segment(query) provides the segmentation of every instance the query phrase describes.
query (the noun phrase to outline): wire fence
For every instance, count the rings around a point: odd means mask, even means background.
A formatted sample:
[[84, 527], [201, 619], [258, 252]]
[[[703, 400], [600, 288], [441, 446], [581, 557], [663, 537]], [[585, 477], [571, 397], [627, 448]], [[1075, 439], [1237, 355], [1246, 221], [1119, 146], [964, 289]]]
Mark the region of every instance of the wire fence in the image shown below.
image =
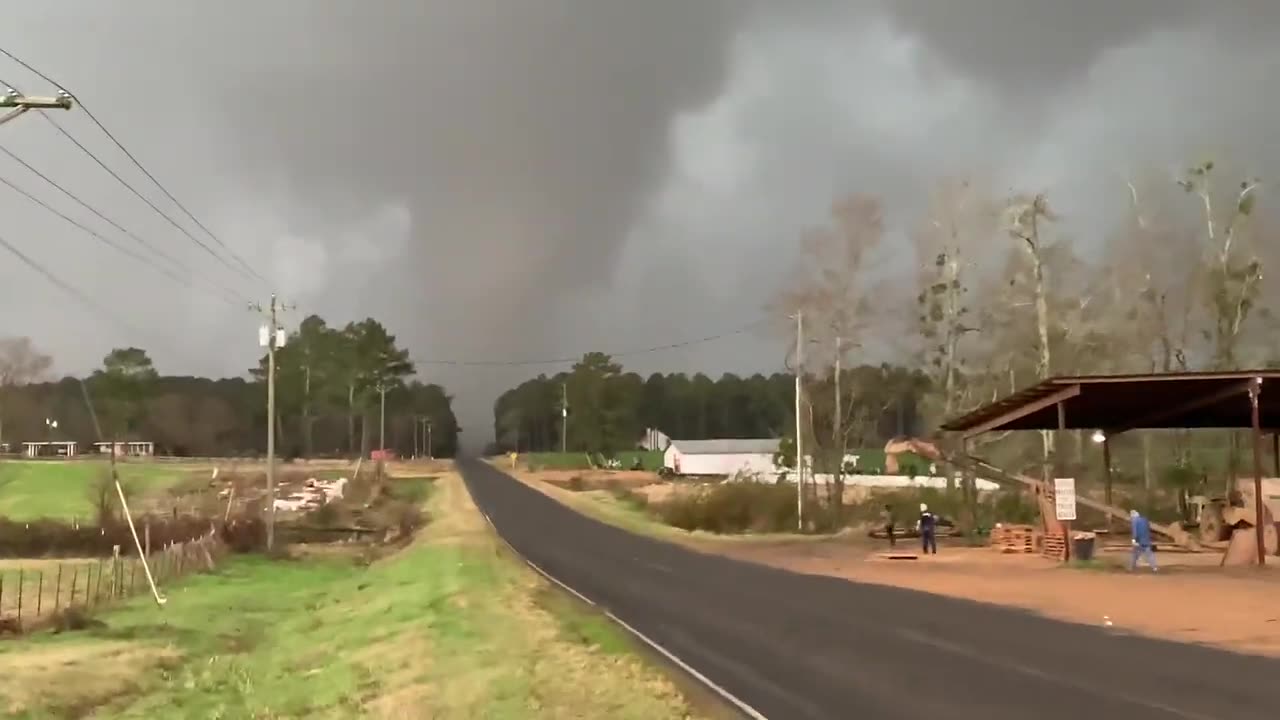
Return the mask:
[[[72, 609], [88, 612], [149, 591], [144, 567], [136, 555], [128, 555], [122, 547], [110, 557], [78, 560], [30, 560], [4, 561], [0, 566], [0, 634], [24, 632], [52, 622]], [[213, 571], [229, 551], [215, 531], [186, 542], [172, 544], [152, 552], [147, 560], [158, 587], [192, 573]]]

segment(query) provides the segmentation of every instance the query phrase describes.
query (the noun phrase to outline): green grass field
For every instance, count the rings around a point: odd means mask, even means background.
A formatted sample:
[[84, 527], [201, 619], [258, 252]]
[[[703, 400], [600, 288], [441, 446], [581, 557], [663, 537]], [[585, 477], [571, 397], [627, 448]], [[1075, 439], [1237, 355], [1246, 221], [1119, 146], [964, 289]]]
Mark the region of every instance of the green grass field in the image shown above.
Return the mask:
[[671, 682], [633, 655], [629, 640], [610, 622], [568, 603], [498, 545], [455, 474], [437, 479], [426, 508], [432, 520], [408, 549], [365, 568], [341, 558], [278, 561], [241, 557], [213, 575], [197, 576], [170, 589], [168, 605], [160, 610], [144, 598], [101, 616], [106, 627], [0, 643], [0, 713], [22, 718], [99, 717], [124, 718], [394, 718], [411, 717], [512, 719], [609, 718], [664, 720], [697, 716]]
[[[46, 518], [87, 520], [92, 518], [93, 507], [89, 492], [96, 481], [106, 470], [105, 462], [83, 461], [28, 461], [0, 460], [0, 515], [15, 520]], [[184, 478], [188, 469], [178, 465], [136, 462], [117, 465], [120, 477], [135, 492], [143, 495], [165, 490]]]
[[[601, 458], [580, 452], [536, 452], [521, 454], [521, 458], [532, 470], [567, 470], [588, 469], [592, 467], [592, 462], [599, 464]], [[663, 453], [658, 451], [629, 450], [615, 453], [615, 457], [620, 463], [620, 469], [630, 470], [638, 457], [643, 470], [656, 471], [663, 466]]]

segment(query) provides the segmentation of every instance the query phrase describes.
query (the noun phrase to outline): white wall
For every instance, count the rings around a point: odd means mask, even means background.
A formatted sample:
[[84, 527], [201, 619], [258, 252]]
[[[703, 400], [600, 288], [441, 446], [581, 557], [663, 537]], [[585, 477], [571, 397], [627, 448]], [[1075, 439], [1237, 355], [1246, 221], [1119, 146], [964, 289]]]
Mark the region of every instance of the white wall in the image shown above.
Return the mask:
[[664, 454], [664, 465], [682, 475], [717, 475], [730, 476], [744, 472], [772, 475], [775, 471], [772, 454], [762, 453], [685, 454], [680, 452], [677, 445], [672, 444]]

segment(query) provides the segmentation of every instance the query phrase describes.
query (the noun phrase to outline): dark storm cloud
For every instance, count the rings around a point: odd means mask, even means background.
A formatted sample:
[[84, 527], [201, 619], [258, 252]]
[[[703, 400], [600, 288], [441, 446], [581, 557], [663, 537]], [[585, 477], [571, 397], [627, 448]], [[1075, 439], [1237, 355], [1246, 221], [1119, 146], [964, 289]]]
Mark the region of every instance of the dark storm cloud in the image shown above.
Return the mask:
[[[713, 333], [756, 318], [785, 271], [801, 229], [821, 221], [834, 197], [855, 190], [885, 198], [897, 248], [932, 179], [951, 172], [990, 176], [1002, 187], [1051, 190], [1070, 232], [1096, 238], [1124, 196], [1107, 189], [1143, 163], [1179, 163], [1201, 150], [1260, 148], [1251, 171], [1266, 175], [1277, 57], [1269, 47], [1280, 4], [1258, 0], [1215, 4], [1176, 0], [901, 0], [758, 2], [727, 0], [289, 0], [186, 3], [161, 0], [49, 0], [9, 9], [8, 23], [23, 30], [6, 45], [73, 87], [185, 202], [273, 280], [276, 289], [338, 323], [370, 314], [385, 320], [419, 358], [523, 359], [664, 344]], [[143, 319], [161, 339], [141, 338], [165, 369], [236, 373], [253, 360], [253, 316], [187, 296], [28, 209], [5, 212], [16, 235], [41, 239], [38, 253], [96, 296]], [[167, 237], [199, 262], [201, 256], [40, 124], [25, 121], [4, 126], [5, 141], [148, 237]], [[89, 366], [120, 338], [61, 302], [28, 313], [23, 299], [56, 295], [37, 279], [17, 275], [6, 287], [10, 330], [44, 336], [65, 369]], [[746, 337], [627, 361], [634, 369], [771, 369], [781, 361], [777, 340]], [[547, 366], [499, 370], [430, 367], [422, 375], [457, 392], [466, 425], [482, 439], [496, 392]], [[101, 149], [84, 117], [71, 112], [66, 122]], [[41, 84], [1, 66], [29, 91]]]

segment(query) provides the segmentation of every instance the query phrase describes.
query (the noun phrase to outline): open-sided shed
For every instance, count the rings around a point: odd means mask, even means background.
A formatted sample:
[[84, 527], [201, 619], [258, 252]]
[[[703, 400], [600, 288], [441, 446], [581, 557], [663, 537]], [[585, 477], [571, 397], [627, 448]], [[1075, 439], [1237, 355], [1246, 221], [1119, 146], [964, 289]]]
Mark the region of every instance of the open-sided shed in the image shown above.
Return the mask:
[[[1276, 473], [1280, 474], [1280, 370], [1255, 370], [1251, 371], [1169, 373], [1141, 375], [1119, 375], [1052, 378], [944, 423], [940, 428], [967, 438], [987, 432], [1013, 430], [1093, 430], [1101, 433], [1106, 471], [1110, 475], [1109, 445], [1111, 437], [1133, 429], [1253, 429], [1254, 497], [1258, 519], [1263, 517], [1261, 442], [1264, 429], [1272, 434]], [[1261, 522], [1257, 524], [1258, 564], [1266, 563]]]

